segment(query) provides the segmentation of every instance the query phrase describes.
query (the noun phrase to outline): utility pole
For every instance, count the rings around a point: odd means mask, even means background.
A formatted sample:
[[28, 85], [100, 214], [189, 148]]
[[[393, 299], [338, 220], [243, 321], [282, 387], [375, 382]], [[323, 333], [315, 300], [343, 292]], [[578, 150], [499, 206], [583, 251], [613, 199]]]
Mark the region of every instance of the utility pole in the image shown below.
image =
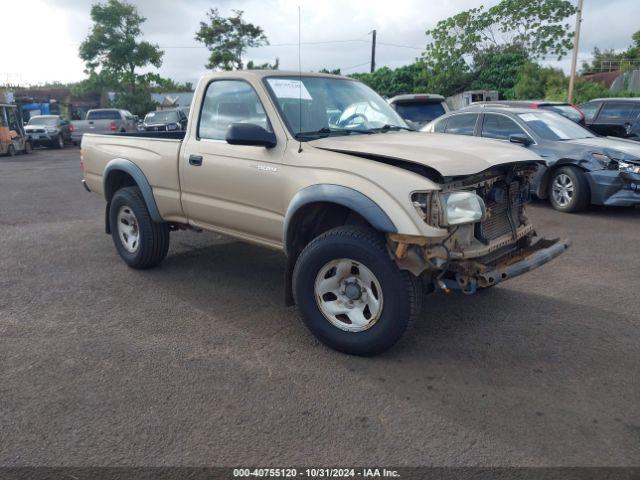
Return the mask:
[[570, 78], [569, 84], [568, 99], [568, 103], [573, 103], [574, 91], [576, 75], [577, 61], [578, 52], [579, 48], [580, 32], [582, 19], [583, 9], [583, 4], [584, 0], [578, 0], [576, 19], [576, 23], [574, 35], [574, 41], [572, 59]]
[[372, 34], [372, 41], [371, 58], [371, 62], [370, 71], [372, 74], [375, 70], [375, 65], [376, 45], [376, 35], [377, 33], [375, 29], [371, 32]]

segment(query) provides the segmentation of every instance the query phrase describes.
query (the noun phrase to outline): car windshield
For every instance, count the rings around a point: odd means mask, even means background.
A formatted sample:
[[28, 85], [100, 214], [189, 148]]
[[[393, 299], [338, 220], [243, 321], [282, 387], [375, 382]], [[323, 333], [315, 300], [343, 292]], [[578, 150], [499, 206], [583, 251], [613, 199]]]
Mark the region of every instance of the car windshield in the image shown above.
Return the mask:
[[273, 77], [265, 79], [272, 97], [276, 103], [291, 133], [301, 140], [307, 140], [334, 135], [348, 135], [354, 133], [366, 134], [384, 132], [392, 130], [411, 130], [408, 126], [386, 101], [368, 87], [359, 82], [346, 79], [326, 77], [306, 77]]
[[57, 117], [53, 116], [36, 116], [29, 120], [27, 125], [34, 126], [55, 126], [57, 123]]
[[444, 108], [440, 102], [401, 102], [396, 104], [396, 110], [400, 115], [403, 118], [412, 122], [421, 123], [429, 122], [440, 116], [445, 114]]
[[575, 122], [580, 122], [582, 119], [582, 114], [577, 109], [570, 105], [555, 105], [552, 104], [548, 105], [541, 105], [540, 108], [558, 113], [566, 117]]
[[174, 122], [178, 122], [177, 112], [173, 111], [159, 111], [155, 112], [151, 112], [146, 115], [144, 122], [150, 124], [162, 124]]
[[522, 119], [535, 134], [544, 139], [549, 140], [567, 140], [587, 138], [594, 138], [592, 133], [570, 120], [558, 114], [547, 112], [531, 113], [519, 114], [520, 119]]

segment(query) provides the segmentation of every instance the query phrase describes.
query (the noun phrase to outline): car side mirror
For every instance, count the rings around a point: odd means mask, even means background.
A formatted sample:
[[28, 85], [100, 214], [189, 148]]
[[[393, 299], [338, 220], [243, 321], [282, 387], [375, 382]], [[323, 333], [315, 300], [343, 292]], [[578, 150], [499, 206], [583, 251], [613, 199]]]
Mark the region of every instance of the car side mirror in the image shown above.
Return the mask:
[[227, 131], [226, 138], [227, 143], [234, 145], [257, 146], [262, 146], [268, 148], [276, 147], [277, 141], [275, 134], [258, 125], [249, 123], [233, 123]]
[[533, 142], [531, 138], [529, 136], [521, 134], [513, 134], [515, 135], [510, 135], [509, 140], [512, 143], [519, 144], [524, 146], [528, 146], [532, 144]]

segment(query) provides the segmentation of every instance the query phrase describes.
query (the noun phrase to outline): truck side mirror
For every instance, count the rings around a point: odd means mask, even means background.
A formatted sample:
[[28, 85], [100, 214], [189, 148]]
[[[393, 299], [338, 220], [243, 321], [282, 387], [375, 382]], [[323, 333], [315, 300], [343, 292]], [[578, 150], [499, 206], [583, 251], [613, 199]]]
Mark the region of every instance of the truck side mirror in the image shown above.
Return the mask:
[[275, 134], [258, 125], [249, 123], [233, 123], [227, 131], [226, 138], [227, 143], [234, 145], [257, 146], [262, 146], [266, 148], [272, 148], [276, 146], [277, 142]]
[[512, 143], [520, 144], [524, 146], [528, 146], [532, 144], [533, 143], [532, 139], [528, 136], [523, 134], [513, 134], [515, 135], [510, 135], [509, 140]]

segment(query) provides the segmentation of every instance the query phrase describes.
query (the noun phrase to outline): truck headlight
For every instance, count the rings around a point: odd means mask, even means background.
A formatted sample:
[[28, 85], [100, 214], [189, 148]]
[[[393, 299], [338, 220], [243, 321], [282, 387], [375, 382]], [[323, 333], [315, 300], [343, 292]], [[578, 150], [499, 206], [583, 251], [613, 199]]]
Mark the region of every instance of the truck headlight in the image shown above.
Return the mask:
[[640, 165], [630, 163], [622, 161], [618, 161], [618, 170], [622, 172], [638, 174], [640, 174]]
[[172, 130], [177, 130], [179, 129], [179, 125], [175, 123], [171, 123], [167, 125], [167, 130], [174, 131]]
[[478, 222], [484, 219], [486, 212], [486, 208], [483, 200], [479, 196], [472, 192], [453, 192], [441, 195], [442, 205], [442, 226], [451, 226]]

